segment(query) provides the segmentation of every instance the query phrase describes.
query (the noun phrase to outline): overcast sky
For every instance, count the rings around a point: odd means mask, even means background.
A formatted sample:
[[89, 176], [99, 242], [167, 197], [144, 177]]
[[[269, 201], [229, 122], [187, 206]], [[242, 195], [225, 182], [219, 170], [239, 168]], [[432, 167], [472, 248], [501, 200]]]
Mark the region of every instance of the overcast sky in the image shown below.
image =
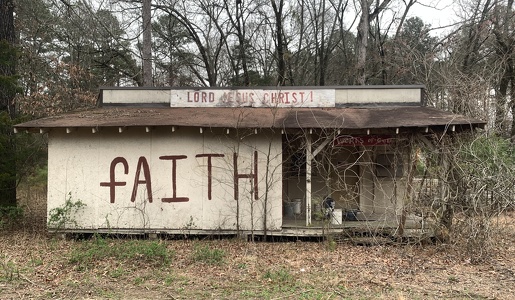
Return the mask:
[[410, 16], [417, 16], [421, 18], [426, 24], [431, 24], [431, 27], [434, 28], [445, 27], [456, 23], [458, 19], [456, 15], [456, 8], [457, 2], [450, 0], [419, 0], [420, 3], [415, 4], [410, 11]]

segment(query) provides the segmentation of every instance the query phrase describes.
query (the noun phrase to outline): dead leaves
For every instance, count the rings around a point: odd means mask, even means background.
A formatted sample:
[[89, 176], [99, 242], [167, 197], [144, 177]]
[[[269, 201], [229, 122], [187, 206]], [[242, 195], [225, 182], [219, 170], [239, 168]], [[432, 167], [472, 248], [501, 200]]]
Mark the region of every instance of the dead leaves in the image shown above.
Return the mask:
[[[84, 269], [80, 269], [69, 262], [70, 255], [85, 245], [86, 241], [57, 240], [21, 235], [0, 235], [0, 245], [4, 261], [19, 269], [19, 278], [9, 281], [0, 273], [1, 292], [9, 297], [22, 298], [31, 295], [42, 297], [73, 298], [80, 295], [95, 299], [106, 295], [144, 299], [158, 298], [168, 294], [174, 299], [196, 298], [200, 299], [281, 298], [367, 298], [379, 295], [384, 298], [402, 298], [465, 297], [471, 294], [487, 298], [509, 296], [514, 282], [515, 259], [513, 247], [506, 247], [489, 264], [473, 265], [451, 251], [443, 250], [437, 246], [377, 246], [363, 247], [340, 243], [331, 251], [321, 242], [253, 243], [231, 240], [196, 241], [186, 240], [159, 241], [174, 255], [166, 264], [160, 265], [148, 263], [140, 259], [131, 263], [130, 259], [122, 261], [111, 256], [93, 262]], [[192, 258], [199, 246], [213, 250], [217, 249], [225, 253], [220, 264], [199, 263]], [[111, 246], [129, 241], [117, 240], [111, 242]]]

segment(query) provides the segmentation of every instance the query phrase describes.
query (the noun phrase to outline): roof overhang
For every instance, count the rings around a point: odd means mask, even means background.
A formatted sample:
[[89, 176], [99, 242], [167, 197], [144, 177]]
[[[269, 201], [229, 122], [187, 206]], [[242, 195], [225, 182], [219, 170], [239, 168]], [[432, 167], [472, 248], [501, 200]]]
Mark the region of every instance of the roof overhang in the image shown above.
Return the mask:
[[351, 131], [392, 130], [398, 133], [408, 130], [437, 131], [454, 131], [471, 130], [484, 127], [486, 123], [480, 120], [424, 106], [424, 87], [420, 85], [410, 86], [348, 86], [326, 87], [257, 87], [221, 88], [101, 88], [99, 98], [99, 107], [91, 110], [44, 118], [16, 125], [15, 131], [27, 131], [44, 133], [54, 129], [65, 129], [69, 134], [79, 128], [90, 128], [93, 133], [102, 128], [118, 128], [119, 133], [130, 127], [145, 127], [147, 132], [156, 127], [188, 127], [240, 129], [244, 128], [293, 130], [297, 129], [331, 129]]
[[25, 130], [43, 133], [53, 129], [66, 129], [67, 133], [79, 128], [92, 128], [93, 132], [101, 128], [121, 128], [138, 127], [152, 128], [159, 127], [187, 127], [240, 129], [244, 128], [261, 129], [314, 129], [361, 130], [374, 130], [379, 129], [401, 131], [414, 129], [424, 131], [432, 130], [445, 131], [454, 131], [471, 130], [484, 127], [486, 123], [482, 121], [428, 107], [412, 106], [387, 106], [389, 107], [345, 108], [263, 108], [241, 107], [207, 108], [203, 109], [195, 108], [151, 108], [105, 107], [58, 116], [49, 117], [31, 121], [16, 125], [14, 130], [19, 131]]

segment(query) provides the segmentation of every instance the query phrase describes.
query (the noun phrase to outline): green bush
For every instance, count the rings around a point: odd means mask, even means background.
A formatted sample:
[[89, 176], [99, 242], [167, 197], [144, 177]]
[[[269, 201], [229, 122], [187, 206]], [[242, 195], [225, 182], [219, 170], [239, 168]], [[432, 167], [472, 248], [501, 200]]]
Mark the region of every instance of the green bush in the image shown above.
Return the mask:
[[75, 215], [78, 211], [86, 206], [83, 202], [79, 200], [73, 202], [69, 193], [69, 197], [62, 206], [53, 208], [49, 211], [48, 222], [48, 227], [53, 229], [57, 231], [64, 229], [68, 225], [73, 225], [77, 226], [77, 223], [75, 219]]
[[12, 228], [16, 225], [20, 223], [19, 222], [23, 216], [23, 210], [21, 207], [13, 206], [7, 206], [1, 207], [0, 205], [0, 229], [11, 228]]

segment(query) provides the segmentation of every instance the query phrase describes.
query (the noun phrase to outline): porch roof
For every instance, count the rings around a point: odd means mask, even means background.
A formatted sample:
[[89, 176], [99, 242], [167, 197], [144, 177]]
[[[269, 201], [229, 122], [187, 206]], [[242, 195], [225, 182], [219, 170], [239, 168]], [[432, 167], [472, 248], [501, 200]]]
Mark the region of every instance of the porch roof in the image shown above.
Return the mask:
[[478, 127], [482, 128], [486, 123], [480, 120], [428, 107], [416, 106], [397, 106], [353, 108], [349, 107], [314, 108], [274, 108], [232, 107], [199, 108], [143, 107], [117, 107], [107, 106], [90, 110], [39, 119], [15, 125], [15, 130], [46, 130], [54, 128], [83, 128], [132, 127], [158, 127], [167, 126], [213, 128], [236, 128], [317, 129], [339, 129], [346, 130], [369, 129], [448, 127], [469, 130]]

